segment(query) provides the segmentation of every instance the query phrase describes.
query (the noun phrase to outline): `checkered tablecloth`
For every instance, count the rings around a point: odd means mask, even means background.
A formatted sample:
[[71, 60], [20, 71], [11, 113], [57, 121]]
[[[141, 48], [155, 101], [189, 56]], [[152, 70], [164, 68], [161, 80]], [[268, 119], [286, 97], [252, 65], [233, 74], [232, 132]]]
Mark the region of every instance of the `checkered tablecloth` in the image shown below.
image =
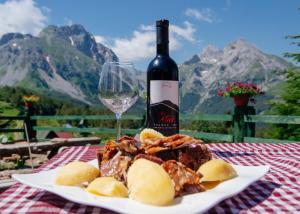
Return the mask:
[[[271, 165], [270, 171], [259, 181], [253, 184], [241, 193], [220, 203], [209, 211], [209, 213], [273, 213], [300, 213], [300, 143], [286, 144], [256, 144], [243, 143], [239, 144], [210, 144], [209, 148], [213, 151], [214, 155], [234, 164], [241, 165]], [[35, 189], [19, 183], [17, 183], [0, 195], [0, 213], [112, 213], [111, 211], [99, 208], [87, 206], [71, 202], [53, 194]], [[35, 171], [40, 171], [52, 169], [74, 160], [88, 161], [94, 159], [97, 147], [71, 147], [53, 158]]]

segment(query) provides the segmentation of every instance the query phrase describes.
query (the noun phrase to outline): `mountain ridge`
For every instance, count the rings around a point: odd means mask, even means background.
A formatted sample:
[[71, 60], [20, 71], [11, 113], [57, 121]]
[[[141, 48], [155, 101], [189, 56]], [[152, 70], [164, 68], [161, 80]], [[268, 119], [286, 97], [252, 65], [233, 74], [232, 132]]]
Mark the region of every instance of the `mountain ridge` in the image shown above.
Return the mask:
[[[237, 39], [225, 46], [223, 49], [210, 45], [203, 49], [201, 53], [195, 55], [190, 59], [183, 63], [179, 68], [181, 74], [182, 86], [181, 99], [183, 103], [183, 110], [195, 112], [201, 111], [201, 109], [205, 109], [207, 113], [216, 113], [227, 112], [232, 109], [232, 100], [216, 96], [218, 88], [225, 86], [227, 82], [241, 81], [242, 82], [251, 82], [257, 84], [265, 90], [267, 90], [273, 87], [278, 83], [283, 81], [285, 78], [284, 74], [278, 74], [277, 71], [284, 70], [293, 65], [290, 63], [279, 57], [265, 53], [260, 50], [254, 45], [243, 39]], [[258, 111], [263, 111], [268, 107], [266, 102], [263, 107]], [[196, 99], [200, 101], [196, 103], [191, 103], [190, 99]], [[218, 106], [223, 105], [221, 109], [217, 107], [211, 108], [214, 103]], [[185, 100], [188, 104], [184, 104]]]
[[17, 33], [11, 33], [3, 35], [0, 40], [0, 85], [31, 87], [33, 89], [39, 90], [56, 91], [67, 94], [72, 97], [88, 104], [94, 103], [97, 92], [98, 76], [104, 61], [119, 60], [112, 50], [96, 42], [94, 37], [89, 33], [80, 25], [76, 25], [60, 27], [50, 25], [41, 31], [38, 36], [24, 35]]
[[[51, 25], [41, 31], [36, 37], [28, 34], [10, 33], [3, 35], [0, 39], [0, 85], [19, 86], [45, 92], [56, 92], [67, 95], [89, 105], [101, 105], [97, 97], [97, 89], [100, 71], [104, 62], [109, 61], [118, 61], [118, 57], [112, 50], [100, 43], [97, 43], [93, 35], [87, 31], [82, 25], [75, 25], [58, 27]], [[278, 71], [284, 70], [293, 65], [280, 57], [265, 53], [252, 44], [243, 39], [236, 39], [221, 49], [213, 45], [209, 45], [186, 61], [179, 65], [180, 79], [180, 111], [188, 112], [223, 113], [232, 110], [232, 100], [215, 96], [217, 89], [229, 82], [236, 81], [251, 82], [263, 86], [264, 90], [270, 91], [284, 80], [285, 76]], [[137, 71], [137, 77], [140, 81], [139, 86], [142, 92], [146, 89], [146, 72]], [[268, 107], [266, 102], [258, 106], [259, 113]], [[266, 101], [275, 96], [271, 94], [264, 97]], [[140, 99], [140, 107], [144, 106]], [[265, 100], [259, 97], [260, 102]]]

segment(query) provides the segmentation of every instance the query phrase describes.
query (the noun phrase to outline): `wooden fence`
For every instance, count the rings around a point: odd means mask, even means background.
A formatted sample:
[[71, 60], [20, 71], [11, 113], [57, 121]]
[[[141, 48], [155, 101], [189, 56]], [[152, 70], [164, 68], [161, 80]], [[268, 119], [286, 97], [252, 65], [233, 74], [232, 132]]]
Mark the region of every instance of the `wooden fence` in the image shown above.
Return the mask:
[[[231, 122], [233, 130], [231, 134], [210, 133], [188, 130], [181, 130], [181, 133], [208, 140], [231, 142], [245, 142], [254, 143], [258, 142], [265, 143], [289, 143], [294, 141], [273, 139], [257, 138], [255, 136], [255, 123], [282, 124], [295, 124], [300, 125], [300, 116], [288, 116], [266, 115], [255, 115], [255, 110], [254, 112], [251, 106], [243, 109], [240, 108], [236, 108], [233, 115], [217, 114], [180, 115], [180, 121], [184, 123], [188, 122], [197, 121], [222, 122]], [[95, 127], [85, 127], [81, 128], [75, 127], [64, 127], [38, 126], [36, 125], [38, 120], [66, 120], [70, 121], [91, 120], [115, 120], [114, 115], [56, 115], [54, 116], [31, 116], [28, 120], [28, 116], [10, 117], [0, 117], [0, 120], [24, 120], [29, 130], [31, 138], [34, 138], [36, 131], [61, 131], [68, 132], [91, 133], [108, 134], [115, 133], [115, 128]], [[145, 117], [136, 115], [124, 115], [121, 120], [130, 120], [139, 121], [140, 127], [144, 127]], [[133, 135], [139, 132], [143, 128], [137, 129], [130, 129], [122, 128], [122, 133], [125, 134]], [[24, 132], [24, 129], [6, 129], [0, 128], [0, 132]]]

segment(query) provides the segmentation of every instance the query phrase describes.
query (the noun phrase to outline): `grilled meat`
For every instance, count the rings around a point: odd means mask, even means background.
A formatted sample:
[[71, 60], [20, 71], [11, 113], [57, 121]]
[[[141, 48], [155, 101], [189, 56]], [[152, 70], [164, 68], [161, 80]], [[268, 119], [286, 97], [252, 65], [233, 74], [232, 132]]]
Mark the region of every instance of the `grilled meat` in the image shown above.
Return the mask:
[[199, 174], [187, 167], [181, 163], [174, 160], [167, 160], [169, 161], [165, 161], [162, 165], [165, 170], [170, 176], [173, 181], [174, 181], [175, 187], [176, 196], [180, 195], [184, 195], [193, 193], [205, 191], [205, 189], [201, 186], [200, 182], [200, 178], [203, 176]]
[[201, 186], [200, 181], [201, 176], [195, 172], [199, 167], [201, 165], [211, 159], [212, 156], [206, 145], [201, 143], [202, 141], [186, 135], [177, 134], [172, 136], [157, 140], [150, 145], [142, 145], [134, 138], [125, 136], [118, 140], [118, 142], [112, 141], [108, 141], [102, 149], [98, 150], [97, 155], [100, 171], [102, 176], [113, 176], [118, 180], [126, 182], [126, 174], [130, 165], [131, 165], [134, 160], [141, 158], [149, 160], [161, 165], [170, 176], [174, 183], [176, 194], [177, 196], [204, 191], [204, 188]]

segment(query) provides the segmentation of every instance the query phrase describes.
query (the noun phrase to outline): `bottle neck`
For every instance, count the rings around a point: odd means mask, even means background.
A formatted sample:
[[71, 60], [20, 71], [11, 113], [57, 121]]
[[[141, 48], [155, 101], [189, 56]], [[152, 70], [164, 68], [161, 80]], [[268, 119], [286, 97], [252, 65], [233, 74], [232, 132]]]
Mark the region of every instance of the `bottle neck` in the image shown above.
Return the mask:
[[169, 55], [169, 48], [168, 44], [157, 44], [157, 55]]
[[157, 26], [157, 31], [156, 29], [157, 35], [157, 55], [169, 55], [169, 36], [168, 27], [164, 26]]

